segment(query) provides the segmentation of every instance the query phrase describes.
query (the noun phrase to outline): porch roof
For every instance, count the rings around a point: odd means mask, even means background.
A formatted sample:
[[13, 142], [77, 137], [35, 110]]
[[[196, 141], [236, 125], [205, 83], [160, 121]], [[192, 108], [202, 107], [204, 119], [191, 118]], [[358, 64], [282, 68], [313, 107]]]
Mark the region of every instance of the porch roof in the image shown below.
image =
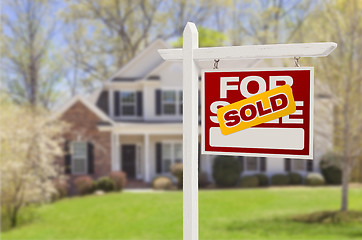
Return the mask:
[[[155, 135], [182, 135], [182, 123], [176, 123], [154, 122], [147, 122], [149, 123], [141, 122], [118, 122], [113, 125], [98, 125], [98, 129], [101, 131], [109, 131], [113, 133], [128, 135], [146, 135], [150, 134]], [[199, 126], [199, 134], [201, 131], [201, 126]]]

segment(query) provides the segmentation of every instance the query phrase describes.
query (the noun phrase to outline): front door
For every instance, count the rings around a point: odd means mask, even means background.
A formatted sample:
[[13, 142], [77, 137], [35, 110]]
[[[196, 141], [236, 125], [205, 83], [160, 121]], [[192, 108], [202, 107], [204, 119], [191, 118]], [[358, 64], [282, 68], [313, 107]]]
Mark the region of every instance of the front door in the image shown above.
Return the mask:
[[122, 156], [122, 170], [126, 172], [128, 178], [132, 179], [135, 178], [136, 174], [136, 146], [134, 145], [122, 145], [122, 150], [121, 148]]

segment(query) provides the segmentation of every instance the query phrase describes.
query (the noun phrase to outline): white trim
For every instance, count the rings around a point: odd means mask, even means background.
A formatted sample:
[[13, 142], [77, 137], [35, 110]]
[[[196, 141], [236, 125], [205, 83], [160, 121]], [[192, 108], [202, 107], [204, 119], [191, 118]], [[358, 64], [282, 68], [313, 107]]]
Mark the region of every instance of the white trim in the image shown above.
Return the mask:
[[112, 171], [116, 171], [118, 170], [116, 166], [116, 162], [115, 159], [116, 161], [115, 152], [115, 135], [112, 131], [110, 134], [111, 150], [111, 167]]
[[106, 115], [99, 109], [94, 105], [90, 103], [84, 98], [81, 96], [78, 95], [74, 97], [60, 108], [60, 109], [52, 114], [52, 118], [54, 119], [58, 118], [63, 114], [71, 107], [77, 102], [79, 101], [83, 104], [90, 110], [95, 114], [101, 119], [109, 122], [113, 125], [114, 125], [114, 123], [112, 119], [111, 119]]
[[[333, 42], [320, 42], [316, 43], [306, 43], [284, 44], [255, 45], [234, 46], [222, 47], [199, 48], [193, 49], [193, 60], [225, 59], [251, 59], [282, 58], [305, 57], [317, 57], [328, 56], [337, 46], [337, 44]], [[158, 50], [163, 59], [168, 60], [180, 60], [184, 59], [184, 54], [183, 50], [179, 48], [180, 49], [162, 49]]]
[[90, 103], [95, 104], [96, 104], [97, 101], [99, 97], [102, 92], [102, 91], [106, 90], [102, 87], [100, 87], [96, 89], [91, 93], [87, 96], [86, 97], [86, 98]]
[[149, 136], [150, 135], [146, 134], [144, 136], [144, 156], [143, 158], [145, 162], [143, 163], [145, 164], [144, 169], [144, 178], [145, 182], [150, 182], [150, 167], [149, 148], [150, 144], [149, 143]]
[[[170, 66], [175, 63], [165, 61], [163, 62], [158, 66], [148, 73], [145, 77], [145, 81], [148, 82], [158, 82], [155, 80], [153, 81], [147, 80], [148, 77], [153, 75], [157, 75], [161, 73], [162, 73], [163, 69]], [[182, 68], [181, 64], [180, 67]], [[161, 81], [161, 78], [160, 79]]]
[[[183, 133], [182, 129], [183, 129], [182, 123], [170, 123], [166, 122], [162, 123], [149, 123], [145, 122], [139, 123], [125, 122], [117, 123], [113, 126], [98, 126], [98, 131], [112, 131], [115, 133], [127, 135], [127, 134], [140, 135], [148, 134], [159, 135], [182, 135]], [[198, 126], [198, 133], [201, 134], [201, 128], [202, 127]]]
[[[105, 81], [108, 82], [112, 82], [112, 79], [117, 76], [122, 75], [123, 72], [127, 71], [127, 69], [128, 69], [134, 65], [136, 65], [138, 60], [142, 58], [152, 49], [154, 49], [158, 44], [162, 46], [167, 49], [169, 46], [163, 40], [159, 39], [157, 39], [144, 49], [137, 55], [131, 60], [126, 64], [119, 70], [109, 78]], [[144, 76], [140, 76], [141, 79]], [[146, 75], [148, 75], [147, 73]]]

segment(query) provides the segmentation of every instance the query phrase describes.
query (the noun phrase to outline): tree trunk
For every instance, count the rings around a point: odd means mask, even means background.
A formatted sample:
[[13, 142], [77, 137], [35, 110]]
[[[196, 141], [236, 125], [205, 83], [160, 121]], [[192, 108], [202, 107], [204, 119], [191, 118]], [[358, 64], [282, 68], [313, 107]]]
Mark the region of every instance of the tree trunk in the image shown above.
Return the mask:
[[18, 208], [16, 207], [15, 207], [10, 215], [10, 227], [12, 228], [16, 227], [17, 223]]
[[348, 164], [346, 160], [346, 158], [343, 162], [342, 177], [342, 192], [341, 207], [341, 211], [347, 211], [348, 209], [348, 192], [349, 174]]

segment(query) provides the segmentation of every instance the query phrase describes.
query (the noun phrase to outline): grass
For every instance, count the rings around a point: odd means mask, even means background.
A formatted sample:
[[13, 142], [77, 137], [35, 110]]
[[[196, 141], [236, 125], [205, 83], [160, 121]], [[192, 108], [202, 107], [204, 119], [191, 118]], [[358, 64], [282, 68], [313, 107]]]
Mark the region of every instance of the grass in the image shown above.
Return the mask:
[[[276, 188], [241, 190], [207, 191], [199, 191], [200, 239], [326, 239], [333, 239], [337, 240], [350, 239], [362, 239], [362, 226], [361, 222], [315, 224], [298, 222], [291, 220], [292, 216], [319, 211], [329, 211], [338, 209], [340, 200], [340, 188]], [[50, 205], [43, 206], [36, 210], [35, 218], [29, 223], [2, 234], [2, 239], [32, 239], [36, 240], [49, 239], [160, 239], [182, 239], [182, 192], [138, 193], [125, 192], [109, 194], [104, 196], [94, 196], [65, 199]], [[362, 188], [351, 188], [350, 193], [350, 209], [358, 211], [362, 210]]]

